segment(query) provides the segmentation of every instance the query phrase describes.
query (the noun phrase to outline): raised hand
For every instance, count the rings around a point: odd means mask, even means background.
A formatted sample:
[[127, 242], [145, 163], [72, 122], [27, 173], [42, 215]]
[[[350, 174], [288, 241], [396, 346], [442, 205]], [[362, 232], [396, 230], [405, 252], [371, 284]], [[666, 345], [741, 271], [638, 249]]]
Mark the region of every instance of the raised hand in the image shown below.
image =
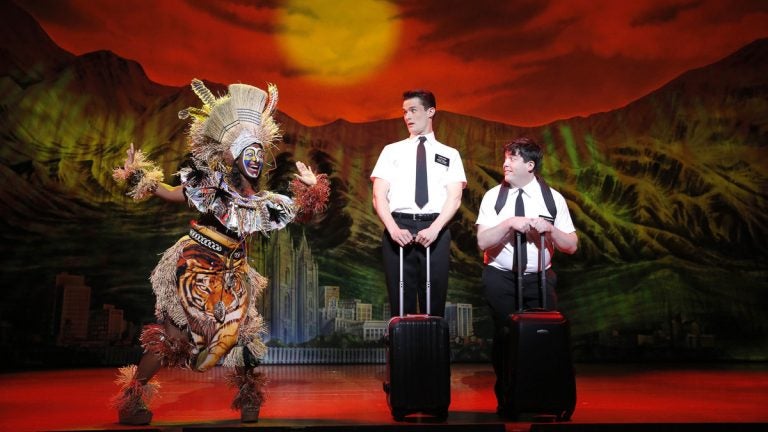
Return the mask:
[[135, 158], [136, 151], [133, 143], [131, 143], [129, 148], [126, 152], [127, 155], [124, 164], [124, 170], [128, 170], [132, 169]]
[[299, 173], [293, 175], [306, 185], [311, 186], [316, 185], [317, 181], [316, 177], [312, 169], [299, 160], [296, 164], [297, 169]]

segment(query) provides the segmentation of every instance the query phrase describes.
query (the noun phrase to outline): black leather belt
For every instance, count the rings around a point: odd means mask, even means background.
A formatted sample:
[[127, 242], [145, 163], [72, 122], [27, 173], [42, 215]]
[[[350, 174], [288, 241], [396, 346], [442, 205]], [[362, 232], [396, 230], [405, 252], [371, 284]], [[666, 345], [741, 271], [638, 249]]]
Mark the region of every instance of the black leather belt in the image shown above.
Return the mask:
[[232, 258], [239, 259], [244, 256], [244, 250], [241, 248], [229, 248], [196, 230], [194, 228], [189, 230], [189, 237], [198, 243], [221, 255], [228, 256]]
[[[538, 278], [541, 274], [541, 272], [524, 272], [522, 277], [529, 279], [534, 279], [534, 277]], [[514, 268], [510, 271], [512, 272], [516, 274], [517, 274], [517, 270], [518, 269]]]
[[392, 212], [391, 214], [393, 218], [398, 219], [402, 219], [420, 221], [434, 221], [439, 215], [439, 213], [418, 214], [404, 213], [396, 212]]

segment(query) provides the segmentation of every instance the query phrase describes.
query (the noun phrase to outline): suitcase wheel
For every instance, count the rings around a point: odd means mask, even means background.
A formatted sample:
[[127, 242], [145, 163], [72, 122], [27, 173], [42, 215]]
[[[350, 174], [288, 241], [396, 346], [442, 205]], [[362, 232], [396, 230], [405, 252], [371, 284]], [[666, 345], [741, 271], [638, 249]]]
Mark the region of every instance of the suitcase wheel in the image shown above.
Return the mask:
[[392, 409], [392, 413], [393, 419], [398, 422], [400, 422], [404, 421], [405, 417], [405, 412], [401, 410]]
[[515, 421], [519, 420], [520, 416], [520, 412], [509, 410], [511, 411], [505, 411], [502, 413], [502, 417], [506, 418], [506, 419]]

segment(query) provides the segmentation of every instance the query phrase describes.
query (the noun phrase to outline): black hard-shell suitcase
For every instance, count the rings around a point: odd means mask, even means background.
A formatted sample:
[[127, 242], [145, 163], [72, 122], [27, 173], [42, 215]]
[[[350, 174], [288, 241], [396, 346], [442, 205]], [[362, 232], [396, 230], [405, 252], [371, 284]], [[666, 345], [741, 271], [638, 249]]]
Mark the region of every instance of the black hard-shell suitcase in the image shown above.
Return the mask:
[[[505, 414], [511, 417], [516, 417], [523, 413], [555, 416], [558, 421], [569, 421], [575, 409], [576, 397], [575, 379], [570, 350], [570, 328], [568, 320], [558, 311], [547, 309], [546, 276], [544, 269], [544, 236], [542, 236], [540, 263], [541, 276], [540, 281], [541, 309], [523, 310], [522, 290], [518, 288], [518, 311], [510, 315], [507, 323], [502, 371], [502, 376], [504, 399], [502, 406]], [[518, 287], [522, 287], [522, 273], [518, 271]], [[520, 247], [520, 239], [518, 234], [517, 247]], [[518, 270], [523, 266], [518, 262]]]
[[434, 416], [440, 421], [447, 418], [450, 401], [450, 353], [448, 325], [442, 317], [430, 316], [429, 248], [427, 248], [427, 315], [403, 315], [402, 247], [400, 253], [400, 316], [393, 317], [388, 323], [386, 379], [383, 385], [393, 418], [398, 421], [402, 421], [406, 415], [418, 413]]

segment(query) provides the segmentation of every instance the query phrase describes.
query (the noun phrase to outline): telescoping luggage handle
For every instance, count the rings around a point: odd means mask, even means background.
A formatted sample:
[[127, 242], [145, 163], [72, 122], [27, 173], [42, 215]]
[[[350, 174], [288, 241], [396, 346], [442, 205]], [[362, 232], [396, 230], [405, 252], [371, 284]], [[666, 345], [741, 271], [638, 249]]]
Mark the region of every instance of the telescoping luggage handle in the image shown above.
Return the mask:
[[[540, 280], [540, 292], [542, 309], [547, 310], [546, 272], [545, 265], [545, 249], [546, 245], [545, 240], [546, 236], [544, 234], [540, 234], [541, 244], [539, 258]], [[518, 311], [523, 312], [523, 274], [525, 270], [522, 266], [522, 254], [517, 253], [517, 260], [516, 264], [517, 270], [517, 278], [518, 282], [517, 286], [518, 300]], [[522, 245], [522, 233], [515, 231], [516, 243], [516, 250], [519, 251]]]
[[[401, 246], [399, 250], [399, 314], [402, 318], [404, 315], [404, 292], [403, 269], [403, 247]], [[426, 247], [426, 299], [427, 305], [426, 310], [426, 314], [429, 315], [431, 311], [431, 286], [430, 277], [431, 273], [430, 260], [430, 247]]]

